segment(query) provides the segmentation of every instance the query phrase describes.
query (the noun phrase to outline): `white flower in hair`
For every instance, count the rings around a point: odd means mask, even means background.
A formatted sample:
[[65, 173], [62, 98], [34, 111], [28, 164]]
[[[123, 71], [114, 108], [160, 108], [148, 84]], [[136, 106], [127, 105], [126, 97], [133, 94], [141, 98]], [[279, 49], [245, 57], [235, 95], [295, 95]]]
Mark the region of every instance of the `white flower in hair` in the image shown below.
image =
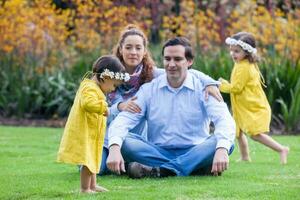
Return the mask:
[[116, 72], [115, 75], [115, 79], [119, 80], [123, 80], [121, 78], [121, 74], [118, 72]]
[[110, 78], [111, 74], [110, 71], [107, 69], [106, 69], [100, 74], [100, 78], [104, 78], [104, 76], [109, 76]]
[[120, 80], [124, 80], [126, 82], [130, 79], [130, 75], [127, 73], [115, 72], [115, 73], [107, 69], [106, 69], [100, 74], [100, 78], [104, 78], [104, 76], [107, 76], [111, 78], [112, 79]]
[[115, 74], [113, 73], [115, 72], [110, 72], [109, 76], [112, 80], [113, 79]]
[[124, 81], [126, 82], [130, 80], [130, 75], [127, 73], [125, 73], [124, 76]]
[[242, 49], [249, 52], [250, 53], [255, 53], [253, 54], [257, 53], [257, 49], [253, 47], [249, 44], [240, 40], [237, 40], [233, 38], [229, 37], [227, 39], [226, 37], [225, 43], [229, 45], [237, 45], [241, 47], [242, 47]]

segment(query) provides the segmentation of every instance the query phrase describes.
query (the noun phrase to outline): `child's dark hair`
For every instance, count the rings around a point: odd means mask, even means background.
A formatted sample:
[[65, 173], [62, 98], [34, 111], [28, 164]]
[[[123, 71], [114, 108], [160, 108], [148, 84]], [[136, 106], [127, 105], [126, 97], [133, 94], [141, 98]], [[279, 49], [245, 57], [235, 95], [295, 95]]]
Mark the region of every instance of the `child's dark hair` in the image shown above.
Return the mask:
[[93, 72], [96, 76], [98, 81], [102, 81], [102, 78], [100, 78], [100, 74], [106, 69], [107, 69], [112, 72], [116, 73], [117, 72], [122, 73], [126, 73], [125, 68], [118, 58], [116, 56], [110, 55], [104, 55], [99, 58], [94, 62], [92, 70]]
[[[239, 32], [230, 37], [232, 37], [237, 40], [240, 40], [250, 45], [251, 47], [256, 48], [256, 42], [254, 37], [251, 33], [245, 32]], [[260, 59], [258, 55], [253, 53], [249, 53], [249, 52], [244, 50], [245, 54], [246, 52], [246, 57], [250, 63], [254, 63], [259, 62]]]

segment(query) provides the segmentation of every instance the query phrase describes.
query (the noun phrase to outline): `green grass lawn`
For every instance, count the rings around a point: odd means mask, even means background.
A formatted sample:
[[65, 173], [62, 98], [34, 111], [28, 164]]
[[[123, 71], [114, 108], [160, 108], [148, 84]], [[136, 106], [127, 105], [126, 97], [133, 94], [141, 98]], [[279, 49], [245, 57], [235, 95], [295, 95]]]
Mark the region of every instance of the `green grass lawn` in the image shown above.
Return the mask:
[[289, 157], [288, 164], [284, 166], [279, 164], [279, 158], [278, 154], [259, 144], [250, 140], [250, 147], [252, 163], [238, 163], [234, 161], [238, 159], [238, 149], [236, 148], [233, 154], [230, 158], [230, 169], [224, 173], [219, 177], [202, 177], [198, 176], [188, 177], [173, 177], [162, 179], [154, 179], [132, 180], [124, 176], [119, 177], [114, 175], [98, 177], [98, 183], [109, 189], [111, 192], [89, 195], [85, 195], [79, 194], [79, 174], [76, 166], [64, 164], [59, 164], [55, 162], [62, 129], [46, 128], [8, 127], [0, 126], [0, 199], [119, 199], [181, 199], [185, 200], [190, 199], [286, 199], [291, 200], [300, 198], [300, 136], [278, 136], [274, 138], [280, 142], [289, 146], [291, 150]]

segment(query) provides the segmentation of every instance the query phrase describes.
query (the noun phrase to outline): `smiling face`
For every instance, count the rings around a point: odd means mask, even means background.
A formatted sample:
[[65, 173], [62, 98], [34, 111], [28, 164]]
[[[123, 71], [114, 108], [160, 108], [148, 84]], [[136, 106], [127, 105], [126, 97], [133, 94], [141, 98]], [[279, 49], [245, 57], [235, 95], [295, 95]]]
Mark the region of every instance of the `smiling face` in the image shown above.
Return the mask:
[[141, 63], [144, 55], [145, 55], [145, 48], [143, 38], [139, 35], [128, 35], [124, 40], [124, 41], [119, 50], [123, 58], [125, 66], [128, 72], [135, 69], [135, 67]]
[[245, 51], [239, 46], [237, 45], [230, 45], [229, 50], [230, 50], [230, 54], [232, 58], [234, 61], [235, 62], [239, 62], [244, 59], [245, 59], [246, 55]]
[[185, 50], [184, 46], [180, 45], [176, 45], [174, 46], [168, 46], [164, 48], [163, 62], [167, 75], [168, 81], [171, 86], [175, 88], [180, 87], [186, 77], [188, 68], [192, 65], [193, 61], [191, 60], [187, 60], [185, 56]]

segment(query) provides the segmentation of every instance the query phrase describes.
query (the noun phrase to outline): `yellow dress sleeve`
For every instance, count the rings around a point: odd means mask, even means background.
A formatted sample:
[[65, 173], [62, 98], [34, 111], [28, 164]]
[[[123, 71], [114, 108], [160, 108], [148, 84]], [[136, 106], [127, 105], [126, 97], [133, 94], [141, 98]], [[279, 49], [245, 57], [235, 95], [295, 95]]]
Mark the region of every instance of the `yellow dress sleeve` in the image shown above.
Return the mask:
[[99, 91], [97, 91], [98, 89], [89, 85], [85, 85], [82, 90], [81, 100], [81, 105], [87, 112], [98, 113], [102, 114], [106, 112], [108, 108], [108, 106], [104, 95], [99, 95]]
[[238, 65], [238, 64], [234, 67], [231, 78], [231, 83], [226, 80], [222, 79], [220, 80], [221, 82], [220, 88], [221, 92], [228, 93], [240, 93], [244, 88], [249, 79], [250, 76], [249, 71], [249, 66], [245, 65]]

